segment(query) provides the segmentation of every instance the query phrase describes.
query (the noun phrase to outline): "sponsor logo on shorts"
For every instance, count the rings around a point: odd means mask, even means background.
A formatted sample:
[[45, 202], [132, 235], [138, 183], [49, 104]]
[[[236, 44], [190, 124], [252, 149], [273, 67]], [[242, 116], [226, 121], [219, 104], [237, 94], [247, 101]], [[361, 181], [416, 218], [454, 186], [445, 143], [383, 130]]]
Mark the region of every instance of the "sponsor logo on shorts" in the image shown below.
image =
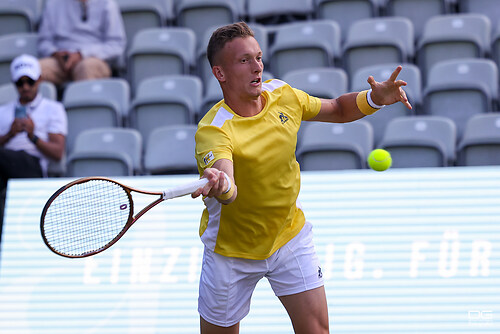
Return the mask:
[[322, 278], [323, 276], [321, 267], [318, 266], [318, 278]]

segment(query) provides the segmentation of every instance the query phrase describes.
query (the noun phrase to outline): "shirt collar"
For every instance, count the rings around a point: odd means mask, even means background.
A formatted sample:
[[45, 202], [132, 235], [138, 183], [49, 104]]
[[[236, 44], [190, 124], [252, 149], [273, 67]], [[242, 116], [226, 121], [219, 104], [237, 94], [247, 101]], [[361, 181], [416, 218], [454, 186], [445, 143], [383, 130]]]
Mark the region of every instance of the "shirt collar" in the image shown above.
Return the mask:
[[[43, 98], [41, 93], [39, 92], [38, 92], [34, 100], [33, 100], [25, 105], [27, 110], [31, 110], [30, 111], [38, 107], [40, 104]], [[17, 105], [21, 105], [18, 99], [17, 104]]]

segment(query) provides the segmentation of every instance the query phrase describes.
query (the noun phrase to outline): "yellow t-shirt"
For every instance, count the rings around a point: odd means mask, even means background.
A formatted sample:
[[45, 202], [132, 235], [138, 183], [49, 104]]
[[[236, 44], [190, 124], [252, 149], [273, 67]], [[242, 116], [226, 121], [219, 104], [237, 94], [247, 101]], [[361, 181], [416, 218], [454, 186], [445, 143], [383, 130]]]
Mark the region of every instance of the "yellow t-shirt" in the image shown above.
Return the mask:
[[213, 107], [199, 123], [196, 135], [196, 156], [199, 170], [201, 175], [204, 169], [210, 167], [219, 159], [227, 159], [232, 161], [234, 166], [234, 177], [238, 190], [237, 199], [229, 205], [222, 205], [214, 198], [204, 198], [206, 208], [203, 213], [200, 225], [200, 236], [205, 246], [224, 256], [264, 260], [299, 233], [305, 222], [304, 214], [296, 203], [300, 188], [300, 169], [295, 156], [297, 134], [302, 120], [307, 120], [318, 114], [321, 106], [320, 100], [292, 87], [280, 80], [271, 80], [264, 83], [262, 94], [266, 101], [264, 109], [257, 115], [252, 117], [242, 117], [233, 112], [222, 100]]

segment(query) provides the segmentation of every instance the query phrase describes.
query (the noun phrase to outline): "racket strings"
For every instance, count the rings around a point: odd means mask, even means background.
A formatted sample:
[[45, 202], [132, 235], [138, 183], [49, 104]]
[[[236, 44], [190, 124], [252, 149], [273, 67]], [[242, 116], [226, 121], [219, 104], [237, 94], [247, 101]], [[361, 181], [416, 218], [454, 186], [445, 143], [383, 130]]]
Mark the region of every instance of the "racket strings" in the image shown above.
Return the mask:
[[131, 204], [127, 192], [118, 184], [104, 180], [92, 180], [87, 182], [73, 185], [60, 193], [48, 207], [44, 220], [44, 233], [47, 241], [52, 248], [60, 253], [72, 256], [79, 256], [99, 250], [111, 242], [125, 227], [129, 217]]

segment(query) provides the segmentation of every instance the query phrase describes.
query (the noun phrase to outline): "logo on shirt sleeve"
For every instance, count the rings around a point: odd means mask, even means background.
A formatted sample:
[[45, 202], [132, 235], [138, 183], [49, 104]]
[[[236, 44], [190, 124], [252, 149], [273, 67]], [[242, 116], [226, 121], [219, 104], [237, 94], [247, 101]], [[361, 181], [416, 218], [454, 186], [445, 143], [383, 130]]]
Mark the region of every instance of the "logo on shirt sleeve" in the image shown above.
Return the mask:
[[212, 151], [208, 152], [203, 158], [203, 161], [205, 165], [208, 165], [213, 159], [214, 161], [214, 156]]

